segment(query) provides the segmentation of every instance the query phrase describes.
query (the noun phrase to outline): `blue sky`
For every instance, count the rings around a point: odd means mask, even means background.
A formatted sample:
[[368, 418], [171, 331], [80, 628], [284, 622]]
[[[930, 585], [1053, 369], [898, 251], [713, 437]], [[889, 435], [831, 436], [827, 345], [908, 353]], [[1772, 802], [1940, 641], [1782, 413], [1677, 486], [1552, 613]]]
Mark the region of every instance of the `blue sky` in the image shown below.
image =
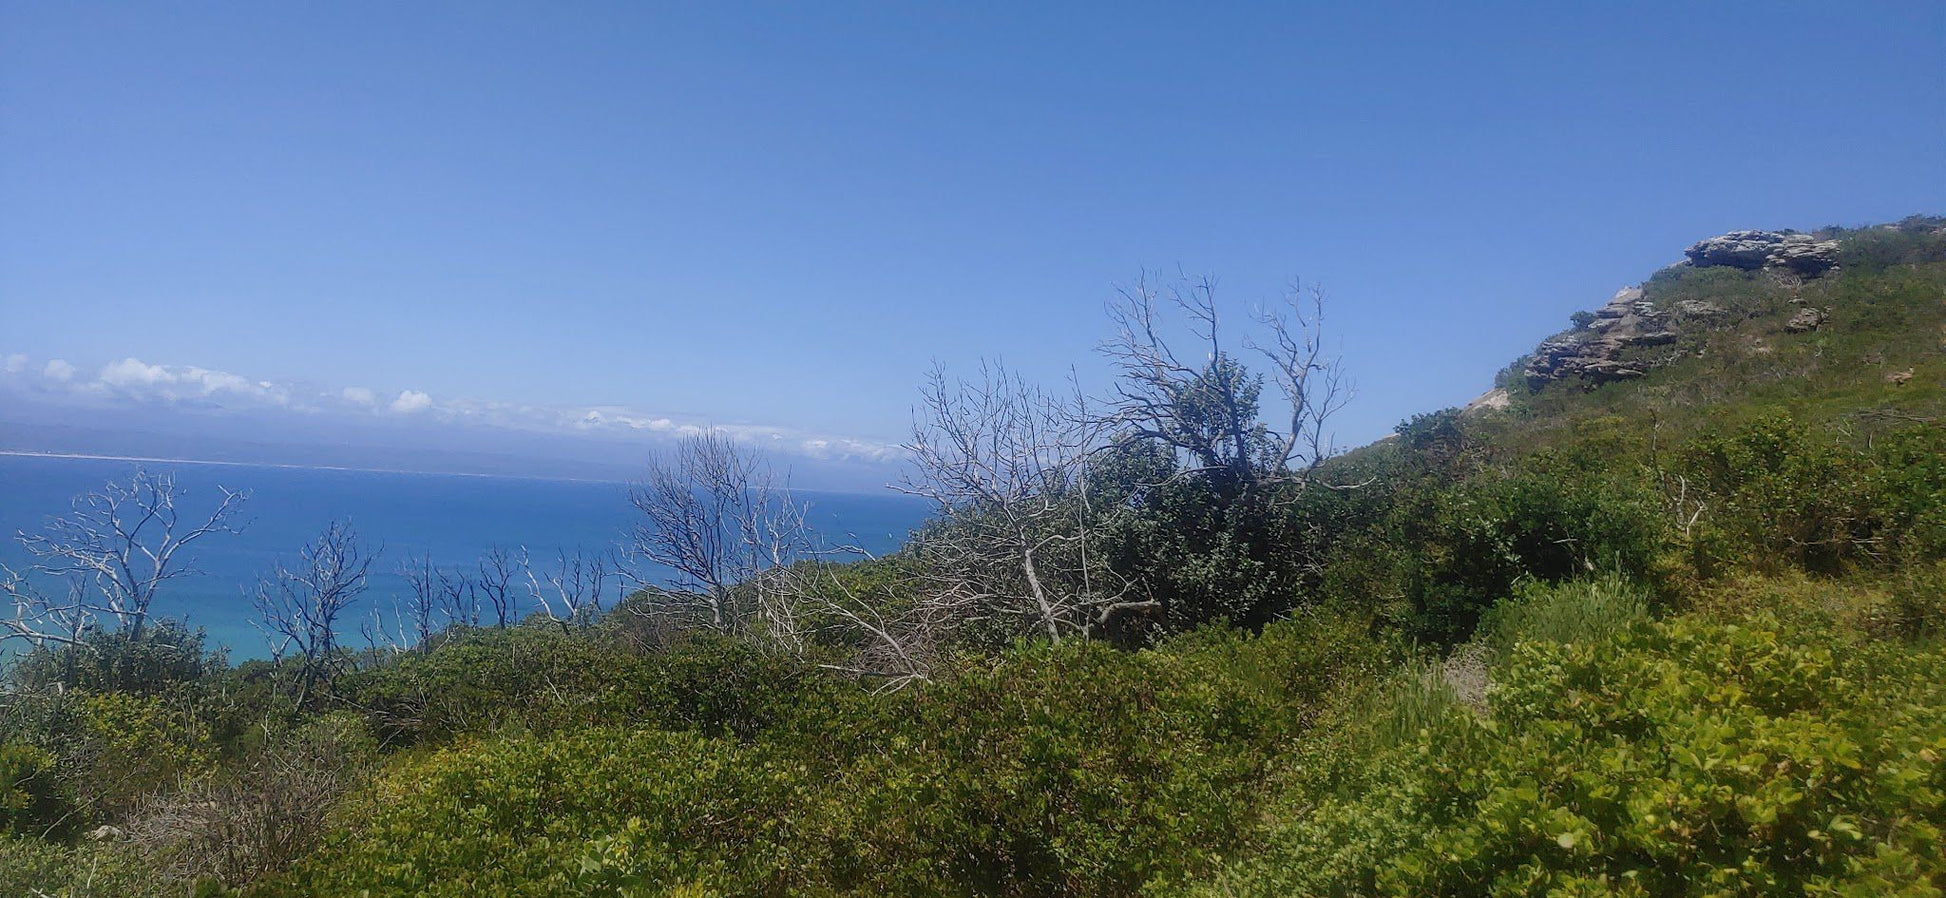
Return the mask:
[[963, 4], [52, 4], [0, 2], [0, 352], [16, 375], [43, 378], [55, 358], [75, 367], [70, 383], [123, 383], [71, 401], [62, 413], [82, 423], [134, 403], [248, 418], [267, 390], [322, 399], [337, 411], [404, 414], [492, 408], [568, 437], [590, 408], [642, 421], [737, 423], [795, 446], [896, 444], [931, 361], [963, 369], [994, 355], [1035, 376], [1102, 382], [1103, 302], [1145, 267], [1217, 274], [1237, 316], [1299, 277], [1329, 290], [1329, 321], [1360, 392], [1337, 424], [1341, 442], [1363, 443], [1413, 413], [1464, 402], [1484, 390], [1497, 369], [1623, 285], [1640, 281], [1696, 239], [1734, 228], [1862, 224], [1946, 209], [1946, 4]]

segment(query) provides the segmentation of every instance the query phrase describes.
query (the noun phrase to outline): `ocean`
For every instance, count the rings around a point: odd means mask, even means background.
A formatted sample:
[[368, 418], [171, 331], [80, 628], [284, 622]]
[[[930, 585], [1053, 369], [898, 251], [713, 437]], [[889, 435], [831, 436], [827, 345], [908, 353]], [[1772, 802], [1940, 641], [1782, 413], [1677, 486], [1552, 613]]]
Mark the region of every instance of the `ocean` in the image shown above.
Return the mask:
[[[280, 558], [295, 564], [297, 551], [334, 520], [349, 520], [362, 540], [380, 553], [361, 604], [345, 612], [344, 639], [356, 646], [358, 625], [377, 608], [387, 615], [409, 590], [398, 566], [407, 559], [430, 555], [433, 564], [471, 570], [483, 552], [494, 546], [525, 547], [539, 571], [561, 551], [610, 549], [621, 543], [637, 517], [624, 483], [223, 464], [0, 454], [0, 560], [19, 569], [29, 558], [13, 536], [42, 529], [47, 519], [67, 512], [73, 497], [115, 480], [126, 481], [138, 467], [175, 474], [183, 520], [200, 522], [221, 498], [218, 486], [251, 493], [241, 513], [242, 533], [208, 535], [183, 551], [198, 573], [166, 582], [150, 612], [155, 616], [179, 618], [208, 632], [210, 644], [228, 647], [232, 661], [268, 656], [268, 643], [252, 623], [255, 616], [248, 590]], [[882, 495], [796, 491], [799, 501], [809, 504], [812, 523], [834, 543], [854, 543], [877, 555], [897, 548], [928, 512], [925, 502], [889, 491]]]

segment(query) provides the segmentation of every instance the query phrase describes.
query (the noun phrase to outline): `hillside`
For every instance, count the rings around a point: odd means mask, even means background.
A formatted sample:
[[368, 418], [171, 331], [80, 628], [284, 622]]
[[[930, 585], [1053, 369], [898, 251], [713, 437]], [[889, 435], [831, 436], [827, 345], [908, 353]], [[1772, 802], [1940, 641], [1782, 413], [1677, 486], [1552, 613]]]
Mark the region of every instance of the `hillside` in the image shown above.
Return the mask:
[[[411, 647], [232, 667], [180, 626], [93, 633], [81, 648], [41, 649], [10, 669], [0, 729], [0, 892], [59, 895], [1119, 895], [1946, 894], [1946, 390], [1946, 219], [1917, 217], [1877, 228], [1738, 233], [1708, 240], [1509, 365], [1482, 401], [1402, 422], [1396, 438], [1310, 466], [1289, 465], [1254, 408], [1265, 383], [1219, 352], [1177, 392], [1178, 415], [1239, 449], [1208, 466], [1160, 437], [1124, 427], [1055, 475], [1015, 456], [1025, 496], [950, 506], [897, 555], [841, 565], [807, 559], [702, 597], [643, 590], [618, 609], [501, 627], [455, 624]], [[740, 623], [670, 613], [686, 597]], [[1065, 597], [1092, 617], [1031, 616]]]
[[[1506, 439], [1523, 440], [1608, 415], [1672, 426], [1685, 433], [1710, 420], [1783, 412], [1810, 423], [1906, 421], [1939, 417], [1946, 390], [1946, 219], [1916, 216], [1898, 224], [1855, 230], [1827, 229], [1808, 236], [1825, 242], [1833, 268], [1808, 277], [1786, 266], [1686, 262], [1659, 271], [1638, 286], [1621, 291], [1607, 306], [1504, 370], [1496, 386], [1508, 398]], [[1558, 359], [1604, 334], [1597, 330], [1617, 306], [1628, 307], [1629, 318], [1612, 314], [1632, 335], [1622, 338], [1612, 364], [1631, 376], [1599, 376], [1562, 369]], [[1644, 303], [1654, 324], [1646, 328], [1633, 308]]]

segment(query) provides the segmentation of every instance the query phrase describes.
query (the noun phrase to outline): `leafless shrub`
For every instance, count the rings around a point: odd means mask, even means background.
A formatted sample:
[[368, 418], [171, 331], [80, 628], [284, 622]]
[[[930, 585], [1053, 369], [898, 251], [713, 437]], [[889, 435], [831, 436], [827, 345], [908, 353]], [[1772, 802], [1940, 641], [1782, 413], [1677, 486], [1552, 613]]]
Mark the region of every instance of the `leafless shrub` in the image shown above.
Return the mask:
[[641, 613], [695, 622], [723, 633], [757, 636], [767, 643], [795, 650], [801, 646], [797, 611], [790, 605], [796, 594], [787, 577], [766, 573], [783, 569], [812, 554], [804, 507], [795, 501], [788, 486], [756, 455], [742, 450], [727, 436], [713, 432], [683, 439], [673, 450], [652, 457], [646, 477], [631, 489], [631, 501], [642, 514], [629, 548], [632, 558], [670, 573], [657, 581], [640, 574], [629, 574], [643, 591], [636, 606]]
[[578, 549], [571, 553], [564, 550], [558, 552], [556, 566], [537, 575], [523, 549], [521, 566], [528, 582], [530, 594], [544, 615], [561, 627], [564, 632], [591, 624], [602, 609], [604, 599], [611, 587], [620, 584], [617, 566], [611, 554]]
[[1121, 614], [1155, 607], [1096, 558], [1084, 472], [1090, 452], [1100, 445], [1105, 419], [1091, 413], [1084, 397], [1049, 394], [998, 365], [989, 364], [974, 381], [952, 381], [937, 367], [922, 390], [923, 407], [906, 446], [915, 468], [898, 489], [933, 501], [934, 521], [914, 539], [931, 587], [914, 613], [937, 628], [987, 624], [1017, 634], [1036, 631], [1057, 644], [1070, 635], [1085, 636]]
[[271, 639], [272, 659], [280, 659], [293, 649], [298, 653], [300, 664], [296, 695], [301, 706], [315, 687], [330, 680], [343, 660], [336, 641], [336, 623], [345, 609], [366, 590], [368, 572], [376, 554], [363, 546], [349, 522], [333, 522], [314, 542], [302, 549], [295, 568], [278, 561], [270, 574], [259, 581], [253, 599], [260, 618], [259, 625]]
[[1487, 694], [1490, 683], [1489, 648], [1482, 643], [1469, 643], [1457, 649], [1441, 663], [1438, 673], [1460, 703], [1476, 714], [1485, 715], [1488, 710]]
[[267, 745], [242, 765], [196, 783], [174, 794], [153, 798], [132, 815], [124, 829], [126, 842], [154, 865], [161, 878], [186, 883], [215, 879], [234, 888], [281, 870], [312, 848], [326, 831], [329, 817], [347, 790], [361, 780], [374, 755], [371, 744], [354, 718], [332, 715], [294, 732], [274, 735]]
[[442, 598], [442, 573], [432, 562], [430, 554], [426, 553], [401, 563], [397, 572], [406, 582], [408, 589], [397, 612], [401, 618], [399, 630], [409, 632], [412, 646], [425, 646], [432, 635], [438, 628], [436, 624]]
[[479, 597], [485, 599], [486, 607], [491, 609], [495, 627], [505, 629], [514, 619], [517, 600], [511, 588], [520, 566], [520, 557], [505, 547], [496, 545], [488, 549], [480, 558], [476, 577], [471, 581]]

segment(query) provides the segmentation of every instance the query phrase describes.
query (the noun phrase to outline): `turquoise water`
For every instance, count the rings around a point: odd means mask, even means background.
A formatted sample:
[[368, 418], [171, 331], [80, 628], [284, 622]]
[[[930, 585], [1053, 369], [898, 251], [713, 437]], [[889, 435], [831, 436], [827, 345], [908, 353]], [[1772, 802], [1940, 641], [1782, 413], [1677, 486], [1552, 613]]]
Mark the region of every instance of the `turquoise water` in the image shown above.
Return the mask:
[[[183, 494], [179, 502], [185, 521], [206, 515], [220, 497], [217, 485], [251, 492], [242, 514], [243, 533], [209, 535], [185, 551], [200, 573], [168, 582], [155, 602], [153, 614], [181, 618], [208, 631], [212, 642], [230, 647], [233, 661], [268, 654], [246, 591], [280, 557], [294, 561], [297, 550], [333, 520], [349, 519], [365, 542], [382, 550], [362, 605], [347, 612], [350, 636], [375, 607], [389, 611], [407, 588], [397, 569], [402, 561], [429, 553], [434, 563], [469, 569], [490, 546], [525, 546], [539, 568], [562, 550], [601, 550], [619, 545], [635, 519], [626, 484], [500, 477], [285, 468], [247, 465], [145, 462], [146, 469], [173, 473]], [[113, 480], [127, 480], [138, 464], [117, 460], [0, 455], [0, 559], [18, 567], [26, 556], [12, 536], [19, 530], [34, 532], [50, 517], [67, 512], [72, 497]], [[880, 553], [896, 548], [925, 515], [924, 503], [888, 491], [885, 495], [799, 492], [819, 530]]]

